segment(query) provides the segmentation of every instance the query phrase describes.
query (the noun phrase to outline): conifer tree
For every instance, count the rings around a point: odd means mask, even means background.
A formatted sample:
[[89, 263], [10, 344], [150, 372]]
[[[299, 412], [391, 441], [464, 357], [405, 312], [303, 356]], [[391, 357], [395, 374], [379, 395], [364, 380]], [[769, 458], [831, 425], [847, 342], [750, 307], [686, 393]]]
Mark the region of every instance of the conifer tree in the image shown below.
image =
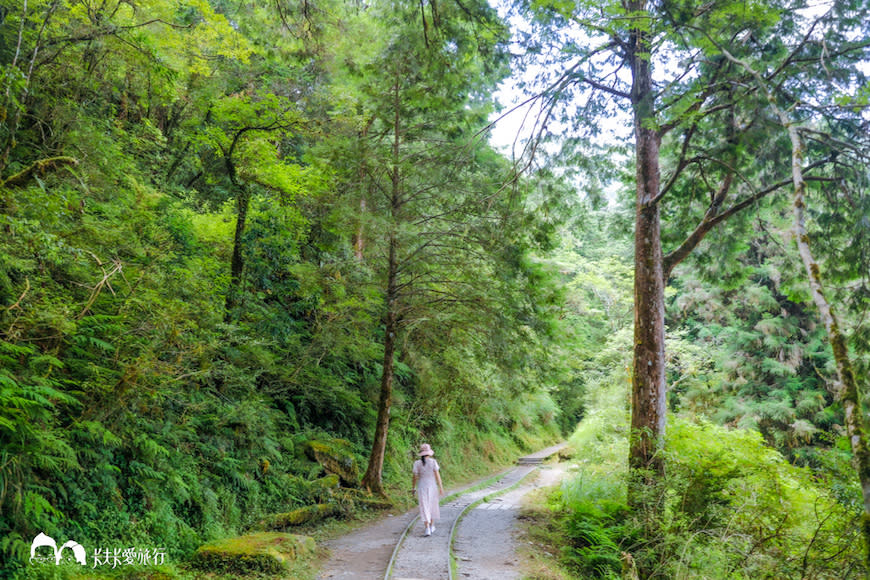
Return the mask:
[[[635, 317], [630, 464], [634, 474], [629, 498], [636, 505], [647, 505], [643, 483], [654, 483], [664, 470], [660, 455], [666, 420], [664, 288], [675, 266], [685, 259], [714, 227], [791, 183], [780, 148], [763, 152], [770, 164], [760, 164], [755, 146], [769, 147], [768, 129], [757, 115], [759, 98], [755, 90], [744, 90], [748, 73], [725, 58], [718, 47], [736, 45], [769, 56], [803, 43], [809, 29], [839, 43], [825, 58], [800, 53], [782, 66], [770, 65], [767, 81], [784, 87], [815, 63], [817, 75], [830, 67], [854, 71], [855, 45], [845, 36], [836, 37], [837, 23], [834, 19], [807, 21], [803, 2], [714, 2], [701, 5], [680, 1], [656, 3], [629, 0], [605, 3], [519, 3], [535, 24], [539, 39], [527, 38], [530, 56], [541, 54], [548, 68], [538, 76], [542, 106], [541, 131], [558, 110], [558, 102], [569, 94], [586, 105], [567, 111], [561, 122], [592, 135], [614, 100], [628, 112], [632, 120], [635, 175]], [[684, 231], [668, 235], [670, 248], [663, 247], [663, 229], [671, 216], [686, 212], [697, 220]], [[840, 7], [839, 18], [845, 22], [860, 22], [867, 7], [852, 4]], [[810, 168], [817, 170], [827, 162], [823, 159]]]
[[360, 81], [364, 129], [357, 138], [361, 155], [351, 172], [357, 180], [354, 202], [360, 210], [354, 234], [356, 254], [378, 272], [379, 289], [383, 296], [382, 327], [383, 352], [375, 429], [368, 466], [361, 483], [369, 490], [382, 494], [382, 474], [396, 371], [395, 366], [405, 328], [425, 312], [433, 313], [461, 297], [463, 281], [456, 278], [457, 272], [473, 263], [477, 243], [469, 232], [476, 216], [487, 212], [485, 199], [495, 193], [490, 189], [478, 189], [473, 177], [485, 146], [474, 138], [489, 109], [488, 94], [502, 73], [504, 30], [487, 5], [473, 5], [468, 13], [456, 7], [431, 4], [422, 11], [415, 5], [372, 6], [372, 12], [389, 11], [383, 15], [383, 45], [366, 65]]

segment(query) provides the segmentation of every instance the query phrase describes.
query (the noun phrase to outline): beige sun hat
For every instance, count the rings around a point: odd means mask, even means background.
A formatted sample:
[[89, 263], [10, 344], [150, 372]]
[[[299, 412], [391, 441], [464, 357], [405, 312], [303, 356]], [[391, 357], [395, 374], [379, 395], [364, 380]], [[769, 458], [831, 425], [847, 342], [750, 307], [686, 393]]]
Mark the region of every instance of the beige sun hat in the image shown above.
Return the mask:
[[433, 456], [434, 452], [429, 444], [425, 443], [421, 445], [420, 451], [417, 456]]

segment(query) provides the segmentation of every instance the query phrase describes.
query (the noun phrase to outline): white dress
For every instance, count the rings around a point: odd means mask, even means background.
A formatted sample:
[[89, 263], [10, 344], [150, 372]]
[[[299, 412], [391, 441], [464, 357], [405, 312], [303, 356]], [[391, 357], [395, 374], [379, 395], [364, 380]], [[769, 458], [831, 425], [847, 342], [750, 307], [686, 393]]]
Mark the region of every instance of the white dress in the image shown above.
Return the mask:
[[413, 466], [413, 473], [417, 478], [417, 495], [419, 503], [420, 513], [421, 519], [425, 522], [432, 522], [440, 517], [439, 504], [439, 489], [435, 473], [439, 470], [439, 466], [436, 460], [431, 457], [427, 457], [424, 465], [421, 459], [416, 460]]

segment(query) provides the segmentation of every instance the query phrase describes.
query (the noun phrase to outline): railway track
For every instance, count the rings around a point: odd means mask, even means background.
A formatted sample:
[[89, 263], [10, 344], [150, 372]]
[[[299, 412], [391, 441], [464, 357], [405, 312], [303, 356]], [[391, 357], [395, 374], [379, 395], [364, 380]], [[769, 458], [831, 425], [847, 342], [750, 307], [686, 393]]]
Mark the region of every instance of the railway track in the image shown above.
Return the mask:
[[468, 511], [478, 504], [493, 498], [521, 484], [526, 477], [533, 473], [546, 458], [558, 452], [565, 445], [557, 445], [519, 459], [517, 465], [480, 485], [447, 497], [442, 501], [440, 521], [436, 525], [437, 529], [432, 536], [424, 537], [419, 517], [415, 517], [407, 524], [396, 543], [383, 580], [453, 580], [456, 573], [452, 548], [459, 522]]

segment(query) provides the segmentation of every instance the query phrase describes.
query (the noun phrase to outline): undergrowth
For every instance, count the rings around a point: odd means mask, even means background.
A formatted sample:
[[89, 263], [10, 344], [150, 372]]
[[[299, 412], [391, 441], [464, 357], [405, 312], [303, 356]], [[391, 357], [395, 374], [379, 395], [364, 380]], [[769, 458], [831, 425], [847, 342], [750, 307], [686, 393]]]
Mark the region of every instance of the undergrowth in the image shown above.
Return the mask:
[[613, 432], [599, 432], [593, 437], [588, 425], [580, 427], [571, 442], [580, 449], [586, 449], [590, 455], [579, 463], [577, 473], [549, 498], [551, 535], [561, 539], [560, 564], [575, 578], [649, 578], [754, 580], [761, 578], [860, 578], [864, 572], [859, 529], [858, 489], [851, 488], [851, 501], [843, 501], [842, 483], [828, 481], [806, 469], [790, 465], [779, 453], [766, 446], [759, 432], [732, 430], [705, 422], [676, 419], [670, 424], [666, 455], [667, 475], [656, 488], [648, 490], [651, 504], [660, 507], [657, 514], [634, 513], [626, 503], [626, 473], [622, 445], [610, 445], [623, 437]]

